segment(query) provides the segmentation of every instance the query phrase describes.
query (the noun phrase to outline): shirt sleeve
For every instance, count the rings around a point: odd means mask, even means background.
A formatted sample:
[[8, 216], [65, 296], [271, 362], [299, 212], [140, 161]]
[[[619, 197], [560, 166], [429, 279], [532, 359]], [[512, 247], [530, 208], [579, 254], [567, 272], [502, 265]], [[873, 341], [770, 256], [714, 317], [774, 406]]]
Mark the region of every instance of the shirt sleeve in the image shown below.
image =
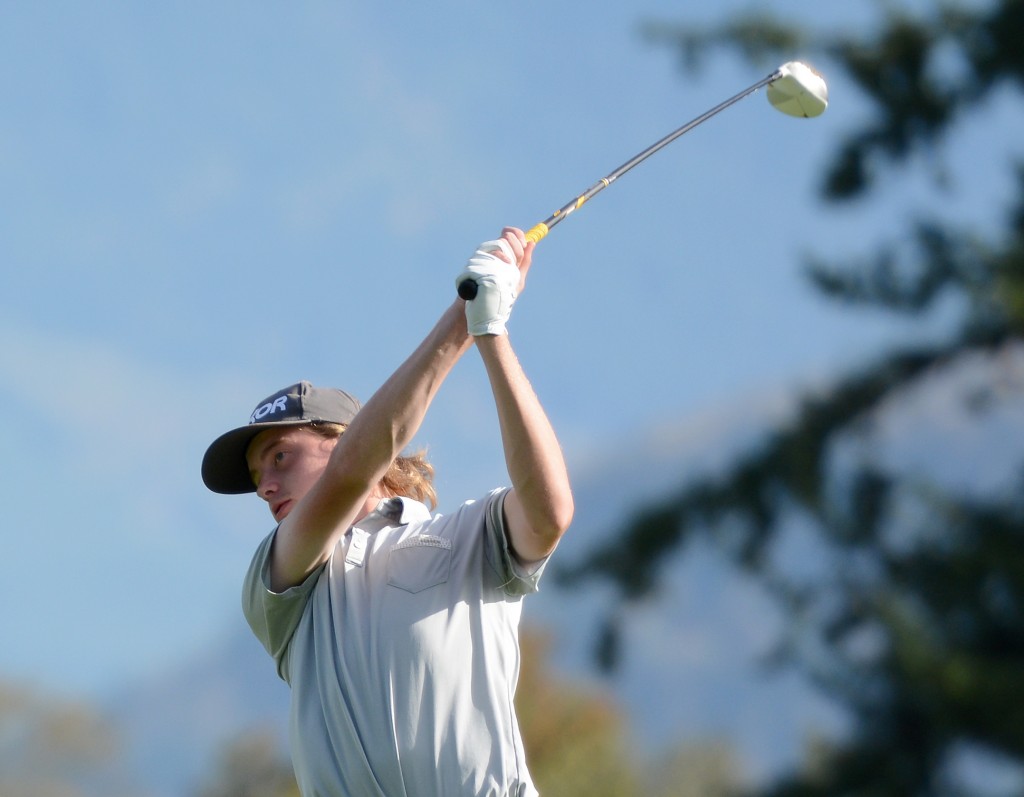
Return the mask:
[[310, 596], [325, 566], [318, 567], [301, 583], [279, 593], [273, 592], [269, 586], [270, 555], [276, 533], [276, 528], [260, 545], [253, 558], [245, 577], [242, 595], [243, 612], [252, 631], [275, 661], [279, 676], [288, 683], [287, 654], [288, 647], [305, 610]]
[[508, 596], [517, 597], [539, 591], [539, 582], [548, 560], [546, 558], [525, 568], [517, 561], [510, 547], [504, 521], [503, 502], [510, 488], [503, 488], [490, 493], [485, 500], [485, 511], [484, 515], [486, 544], [486, 556], [489, 563], [500, 576], [503, 590]]

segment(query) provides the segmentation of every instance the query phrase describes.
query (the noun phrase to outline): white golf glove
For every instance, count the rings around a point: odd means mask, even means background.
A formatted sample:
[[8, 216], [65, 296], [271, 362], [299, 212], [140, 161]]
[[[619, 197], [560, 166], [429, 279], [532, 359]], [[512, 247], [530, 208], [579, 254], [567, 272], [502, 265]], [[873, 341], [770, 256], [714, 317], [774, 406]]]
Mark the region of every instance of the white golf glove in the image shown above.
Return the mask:
[[[506, 323], [517, 295], [520, 273], [515, 263], [515, 256], [510, 244], [502, 239], [482, 243], [456, 279], [457, 286], [467, 279], [473, 280], [477, 285], [477, 293], [475, 298], [466, 302], [466, 315], [470, 335], [506, 335]], [[507, 262], [495, 255], [496, 250], [504, 252], [511, 262]]]

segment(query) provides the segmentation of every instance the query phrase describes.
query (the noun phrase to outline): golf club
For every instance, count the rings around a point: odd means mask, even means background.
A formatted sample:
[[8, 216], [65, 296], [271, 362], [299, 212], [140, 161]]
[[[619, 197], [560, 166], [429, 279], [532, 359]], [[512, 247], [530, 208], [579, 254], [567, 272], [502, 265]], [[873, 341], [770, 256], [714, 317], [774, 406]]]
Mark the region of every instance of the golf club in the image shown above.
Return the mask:
[[[802, 62], [792, 61], [779, 67], [769, 75], [687, 123], [644, 150], [603, 178], [543, 221], [537, 224], [526, 233], [527, 240], [536, 243], [545, 237], [552, 228], [617, 179], [646, 159], [684, 134], [753, 93], [766, 86], [768, 100], [775, 108], [788, 115], [804, 118], [817, 116], [824, 112], [828, 103], [827, 86], [820, 75]], [[476, 297], [477, 285], [472, 279], [466, 279], [458, 285], [458, 295], [467, 301]]]

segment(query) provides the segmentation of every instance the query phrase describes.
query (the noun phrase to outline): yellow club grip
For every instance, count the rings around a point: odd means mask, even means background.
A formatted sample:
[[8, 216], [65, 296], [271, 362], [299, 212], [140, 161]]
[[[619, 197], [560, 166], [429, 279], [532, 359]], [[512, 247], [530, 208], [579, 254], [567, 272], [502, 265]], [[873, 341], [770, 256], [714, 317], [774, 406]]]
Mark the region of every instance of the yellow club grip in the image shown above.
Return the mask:
[[530, 229], [525, 236], [529, 242], [537, 243], [547, 235], [549, 231], [548, 225], [543, 222], [540, 222]]

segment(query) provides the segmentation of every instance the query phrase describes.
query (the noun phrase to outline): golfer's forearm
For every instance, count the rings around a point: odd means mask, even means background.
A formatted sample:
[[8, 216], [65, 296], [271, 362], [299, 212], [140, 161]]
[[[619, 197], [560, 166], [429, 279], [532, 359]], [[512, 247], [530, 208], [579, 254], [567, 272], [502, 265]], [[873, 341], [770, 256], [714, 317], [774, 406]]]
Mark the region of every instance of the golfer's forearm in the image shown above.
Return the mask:
[[519, 554], [526, 559], [539, 559], [548, 554], [568, 527], [573, 515], [574, 505], [566, 466], [558, 440], [547, 416], [505, 336], [480, 336], [476, 341], [488, 373], [497, 409], [507, 467], [515, 495], [511, 520], [523, 520], [515, 530], [518, 537], [513, 540]]
[[431, 402], [450, 370], [471, 344], [466, 327], [462, 300], [453, 304], [413, 353], [359, 411], [332, 451], [324, 472], [295, 509], [282, 523], [275, 541], [271, 569], [271, 586], [276, 592], [298, 584], [316, 567], [326, 561], [340, 536], [358, 518], [394, 460], [415, 435]]
[[363, 480], [372, 488], [383, 476], [394, 460], [414, 438], [432, 401], [450, 370], [472, 344], [466, 330], [464, 303], [460, 300], [452, 304], [424, 340], [361, 409], [335, 450], [329, 468], [335, 478]]

